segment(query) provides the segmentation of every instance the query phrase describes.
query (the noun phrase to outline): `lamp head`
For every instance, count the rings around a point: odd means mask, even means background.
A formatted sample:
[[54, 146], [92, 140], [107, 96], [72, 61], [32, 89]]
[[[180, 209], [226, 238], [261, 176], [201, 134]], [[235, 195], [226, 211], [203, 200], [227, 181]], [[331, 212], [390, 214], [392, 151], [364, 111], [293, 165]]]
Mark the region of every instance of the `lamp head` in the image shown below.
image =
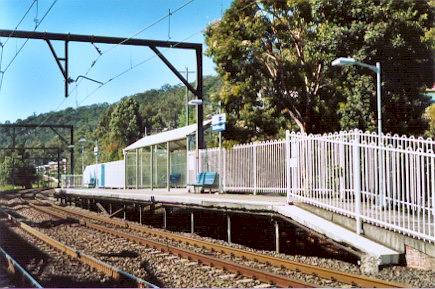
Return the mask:
[[193, 99], [189, 101], [188, 104], [188, 105], [195, 106], [201, 105], [203, 104], [203, 100], [201, 99]]
[[348, 57], [341, 57], [339, 58], [338, 58], [333, 61], [332, 62], [332, 66], [338, 66], [351, 65], [356, 63], [357, 62], [354, 58]]

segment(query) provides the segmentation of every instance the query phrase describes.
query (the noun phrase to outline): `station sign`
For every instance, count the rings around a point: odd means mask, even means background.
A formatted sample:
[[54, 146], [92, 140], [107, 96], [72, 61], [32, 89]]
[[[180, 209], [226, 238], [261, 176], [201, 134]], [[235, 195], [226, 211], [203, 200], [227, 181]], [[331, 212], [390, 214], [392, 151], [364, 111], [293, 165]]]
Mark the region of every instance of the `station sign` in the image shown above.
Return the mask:
[[222, 123], [226, 123], [226, 114], [224, 113], [220, 113], [222, 114], [217, 114], [212, 116], [212, 125], [217, 125]]
[[222, 114], [213, 115], [212, 118], [211, 127], [212, 125], [212, 131], [219, 132], [224, 131], [226, 127], [226, 114], [224, 113], [220, 113]]
[[225, 131], [226, 125], [225, 123], [221, 123], [223, 124], [213, 125], [212, 126], [212, 131], [217, 132]]

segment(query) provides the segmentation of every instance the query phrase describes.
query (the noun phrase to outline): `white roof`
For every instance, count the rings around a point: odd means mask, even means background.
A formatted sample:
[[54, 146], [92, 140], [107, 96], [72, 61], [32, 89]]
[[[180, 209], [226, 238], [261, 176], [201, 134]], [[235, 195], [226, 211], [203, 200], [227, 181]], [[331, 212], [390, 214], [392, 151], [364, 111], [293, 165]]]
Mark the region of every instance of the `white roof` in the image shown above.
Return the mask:
[[[171, 130], [144, 137], [126, 147], [123, 151], [126, 151], [158, 144], [184, 139], [188, 136], [196, 132], [197, 125], [196, 123], [191, 125]], [[208, 125], [211, 121], [207, 120], [203, 122], [204, 126]]]

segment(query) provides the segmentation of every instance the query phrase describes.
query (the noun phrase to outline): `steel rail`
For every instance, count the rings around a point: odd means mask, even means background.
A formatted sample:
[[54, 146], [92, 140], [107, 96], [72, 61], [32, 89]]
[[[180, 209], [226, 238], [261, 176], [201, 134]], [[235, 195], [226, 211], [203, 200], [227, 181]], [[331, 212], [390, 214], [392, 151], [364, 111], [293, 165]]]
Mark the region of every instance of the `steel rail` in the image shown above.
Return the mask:
[[35, 288], [43, 288], [41, 284], [28, 272], [12, 257], [2, 248], [0, 246], [0, 263], [4, 262], [7, 265], [6, 268], [9, 273], [14, 276], [14, 279], [19, 279], [20, 283], [18, 284], [23, 286], [29, 286]]
[[349, 284], [354, 286], [376, 288], [389, 288], [393, 287], [400, 288], [410, 287], [408, 285], [374, 278], [361, 275], [343, 272], [320, 267], [289, 260], [260, 253], [248, 251], [241, 249], [184, 236], [170, 232], [153, 229], [120, 220], [112, 219], [102, 216], [98, 216], [88, 213], [80, 212], [62, 207], [50, 202], [48, 204], [52, 207], [63, 212], [83, 218], [86, 218], [105, 223], [131, 229], [140, 232], [195, 246], [212, 251], [216, 251], [250, 260], [264, 263], [279, 267], [302, 272], [302, 273], [314, 275], [322, 278]]
[[[199, 263], [208, 265], [217, 268], [225, 270], [248, 277], [254, 278], [261, 281], [271, 283], [277, 286], [285, 288], [289, 287], [306, 288], [322, 287], [317, 284], [311, 284], [303, 281], [272, 273], [260, 270], [236, 263], [224, 260], [192, 251], [187, 249], [184, 249], [163, 243], [151, 240], [138, 236], [123, 232], [100, 225], [86, 221], [82, 218], [72, 217], [80, 222], [80, 224], [94, 230], [131, 241], [141, 245], [178, 256], [187, 259], [196, 261]], [[29, 203], [29, 206], [42, 212], [61, 218], [71, 218], [70, 214], [66, 212], [61, 213], [53, 211], [47, 208], [43, 208]]]
[[35, 237], [55, 249], [69, 256], [74, 259], [76, 259], [92, 268], [121, 283], [130, 284], [135, 284], [139, 288], [160, 288], [142, 279], [132, 275], [118, 268], [103, 262], [95, 258], [80, 251], [70, 247], [54, 239], [34, 228], [17, 219], [6, 212], [0, 209], [0, 212], [4, 214], [14, 223], [27, 233]]

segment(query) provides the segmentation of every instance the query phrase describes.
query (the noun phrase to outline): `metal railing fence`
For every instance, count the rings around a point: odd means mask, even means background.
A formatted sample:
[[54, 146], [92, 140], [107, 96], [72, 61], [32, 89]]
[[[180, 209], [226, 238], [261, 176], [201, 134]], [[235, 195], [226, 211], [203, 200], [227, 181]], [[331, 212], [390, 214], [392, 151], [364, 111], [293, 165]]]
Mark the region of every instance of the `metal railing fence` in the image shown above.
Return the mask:
[[230, 149], [207, 149], [200, 152], [200, 171], [215, 171], [219, 173], [222, 191], [281, 194], [286, 193], [289, 201], [300, 201], [351, 217], [356, 219], [356, 232], [361, 233], [361, 222], [371, 223], [428, 241], [435, 242], [435, 140], [392, 135], [379, 135], [354, 130], [321, 135], [310, 135], [299, 133], [286, 133], [286, 139], [238, 145]]
[[78, 188], [83, 187], [83, 176], [81, 175], [61, 175], [61, 188]]

